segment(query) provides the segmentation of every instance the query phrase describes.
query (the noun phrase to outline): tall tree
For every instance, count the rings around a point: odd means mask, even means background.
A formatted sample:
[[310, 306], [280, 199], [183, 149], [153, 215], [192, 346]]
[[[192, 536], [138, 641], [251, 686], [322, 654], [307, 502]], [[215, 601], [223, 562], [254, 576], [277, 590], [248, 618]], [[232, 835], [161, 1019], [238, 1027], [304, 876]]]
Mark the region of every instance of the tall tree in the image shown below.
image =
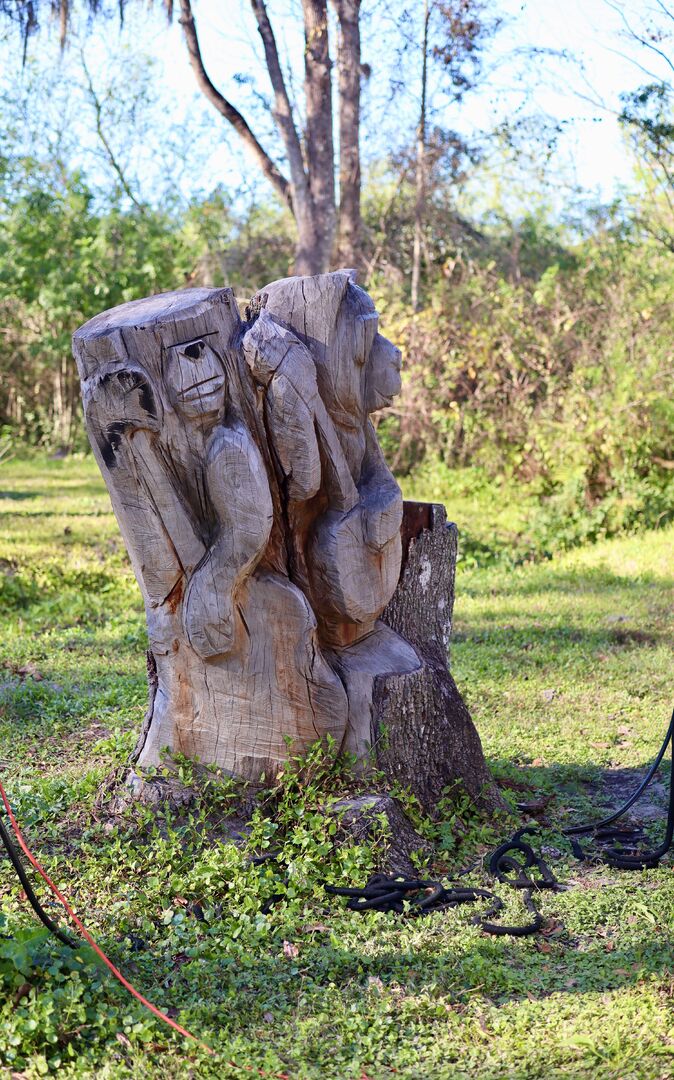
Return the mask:
[[425, 212], [426, 132], [426, 120], [428, 77], [428, 39], [430, 15], [429, 0], [424, 0], [424, 6], [422, 40], [422, 68], [420, 110], [417, 131], [414, 225], [414, 238], [411, 289], [411, 299], [412, 307], [415, 312], [419, 309], [419, 288], [421, 261], [422, 239]]
[[[297, 228], [295, 273], [312, 274], [326, 271], [335, 260], [357, 266], [361, 263], [360, 160], [360, 94], [361, 72], [360, 41], [360, 0], [332, 0], [337, 28], [337, 63], [339, 203], [337, 197], [333, 103], [333, 62], [331, 57], [328, 0], [301, 0], [304, 42], [304, 120], [289, 94], [275, 34], [265, 0], [250, 0], [251, 8], [262, 42], [265, 62], [273, 93], [272, 116], [284, 149], [285, 164], [279, 165], [254, 132], [249, 120], [214, 82], [205, 66], [192, 0], [179, 0], [179, 18], [190, 63], [200, 90], [225, 121], [235, 130], [280, 199], [291, 209]], [[18, 22], [26, 42], [37, 27], [41, 6], [47, 6], [47, 0], [0, 0], [0, 12]], [[70, 14], [70, 0], [51, 0], [48, 7], [58, 15], [61, 43], [66, 41]], [[92, 15], [103, 10], [100, 0], [83, 0]], [[173, 0], [163, 0], [170, 17], [173, 10]], [[119, 0], [122, 11], [126, 0]]]
[[337, 261], [342, 265], [359, 268], [362, 262], [361, 189], [361, 174], [359, 141], [360, 117], [361, 48], [360, 33], [360, 14], [361, 0], [333, 0], [339, 25], [338, 46], [339, 134], [340, 157], [339, 164], [339, 216]]
[[[474, 87], [479, 71], [481, 51], [488, 39], [499, 27], [499, 20], [488, 18], [483, 0], [424, 0], [421, 28], [421, 76], [419, 114], [416, 133], [414, 231], [411, 284], [411, 301], [414, 312], [419, 310], [422, 255], [427, 214], [429, 159], [432, 150], [437, 157], [449, 143], [455, 154], [462, 141], [456, 133], [437, 129], [431, 132], [435, 146], [429, 146], [429, 59], [438, 62], [443, 70], [443, 91], [451, 103], [459, 103], [467, 91]], [[464, 143], [460, 148], [466, 152], [467, 147]]]

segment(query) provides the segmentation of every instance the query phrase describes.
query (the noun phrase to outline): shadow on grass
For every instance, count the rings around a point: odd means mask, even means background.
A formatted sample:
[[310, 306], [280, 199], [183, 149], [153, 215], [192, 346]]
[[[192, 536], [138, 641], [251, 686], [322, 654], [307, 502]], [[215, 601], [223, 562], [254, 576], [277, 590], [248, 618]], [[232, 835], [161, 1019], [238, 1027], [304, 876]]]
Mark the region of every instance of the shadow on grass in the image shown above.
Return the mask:
[[[556, 993], [577, 994], [604, 992], [635, 986], [654, 976], [670, 977], [674, 958], [674, 945], [655, 934], [632, 945], [610, 948], [615, 944], [610, 938], [589, 946], [573, 938], [550, 946], [541, 936], [524, 939], [485, 937], [461, 942], [450, 940], [445, 951], [439, 949], [436, 932], [428, 946], [415, 949], [413, 957], [390, 950], [366, 959], [367, 976], [363, 980], [364, 954], [356, 951], [333, 952], [329, 978], [346, 983], [361, 977], [365, 990], [370, 979], [403, 984], [408, 994], [420, 994], [427, 990], [437, 994], [438, 984], [458, 1002], [472, 999], [476, 991], [497, 1005], [520, 1000], [542, 999]], [[438, 913], [429, 917], [439, 928], [443, 915]], [[454, 933], [461, 931], [454, 923]]]
[[69, 517], [76, 518], [107, 517], [112, 514], [112, 509], [84, 511], [82, 510], [61, 508], [55, 510], [33, 511], [29, 510], [21, 511], [0, 510], [0, 516], [8, 516], [25, 519], [32, 518]]
[[[550, 593], [566, 593], [573, 597], [579, 593], [594, 594], [604, 598], [606, 591], [637, 590], [650, 585], [665, 590], [674, 588], [674, 578], [650, 573], [630, 574], [618, 574], [604, 566], [562, 569], [548, 562], [539, 566], [527, 567], [526, 574], [503, 572], [500, 576], [499, 586], [491, 589], [491, 595], [496, 597], [513, 596], [527, 596]], [[484, 586], [476, 588], [473, 582], [467, 582], [465, 586], [459, 581], [458, 596], [462, 591], [467, 595], [483, 597], [485, 593]]]
[[533, 624], [529, 621], [517, 623], [522, 614], [516, 610], [507, 610], [499, 613], [499, 619], [505, 620], [501, 625], [472, 618], [470, 631], [458, 630], [453, 634], [451, 644], [487, 644], [496, 648], [502, 656], [508, 649], [530, 651], [538, 647], [583, 646], [588, 652], [604, 647], [656, 647], [671, 641], [671, 634], [624, 625], [612, 626], [599, 626], [595, 629], [586, 629], [575, 626], [561, 626]]
[[[466, 928], [454, 922], [448, 941], [441, 941], [442, 912], [424, 917], [430, 940], [421, 946], [418, 933], [414, 950], [389, 948], [375, 953], [379, 925], [373, 926], [362, 949], [342, 949], [321, 940], [301, 946], [302, 995], [311, 994], [317, 1013], [324, 1007], [320, 999], [338, 987], [353, 997], [355, 992], [362, 1010], [377, 1008], [377, 1003], [390, 989], [396, 996], [445, 995], [458, 1004], [475, 1001], [476, 994], [497, 1006], [519, 1001], [542, 1000], [554, 994], [593, 994], [633, 987], [659, 976], [669, 979], [674, 962], [674, 945], [656, 934], [618, 948], [610, 937], [589, 945], [575, 937], [551, 945], [540, 936], [523, 939], [487, 936], [475, 937], [476, 929], [467, 933], [470, 915], [465, 916]], [[241, 1010], [236, 1015], [245, 1024], [247, 1007], [255, 1011], [255, 998], [274, 986], [274, 996], [292, 1005], [300, 992], [279, 949], [279, 940], [260, 945], [253, 969], [238, 975], [229, 966], [222, 972], [217, 954], [212, 957], [214, 983], [208, 988], [210, 1001], [202, 1001], [206, 1009], [239, 990]], [[202, 986], [210, 958], [202, 955], [181, 969], [179, 978], [174, 978], [175, 991], [193, 994], [192, 983]], [[406, 924], [393, 914], [390, 926], [381, 927], [389, 941], [396, 917], [401, 930]], [[354, 913], [354, 922], [362, 917]]]

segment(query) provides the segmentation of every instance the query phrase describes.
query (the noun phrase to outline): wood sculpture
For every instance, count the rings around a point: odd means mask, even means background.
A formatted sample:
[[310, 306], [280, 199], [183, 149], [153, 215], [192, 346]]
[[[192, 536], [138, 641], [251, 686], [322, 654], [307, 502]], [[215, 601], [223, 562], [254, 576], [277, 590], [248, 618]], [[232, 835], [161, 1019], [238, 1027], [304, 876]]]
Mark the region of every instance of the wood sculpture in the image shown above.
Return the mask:
[[143, 595], [148, 623], [151, 702], [135, 756], [137, 768], [158, 764], [166, 748], [249, 779], [272, 775], [288, 757], [327, 737], [365, 760], [382, 733], [377, 714], [391, 697], [384, 689], [395, 679], [396, 693], [417, 695], [430, 670], [423, 641], [410, 639], [380, 619], [400, 583], [403, 505], [400, 490], [384, 460], [369, 416], [390, 403], [400, 387], [400, 351], [379, 334], [376, 310], [349, 270], [273, 282], [254, 297], [243, 322], [230, 289], [192, 289], [134, 301], [96, 316], [74, 334], [74, 351], [81, 379], [87, 429]]

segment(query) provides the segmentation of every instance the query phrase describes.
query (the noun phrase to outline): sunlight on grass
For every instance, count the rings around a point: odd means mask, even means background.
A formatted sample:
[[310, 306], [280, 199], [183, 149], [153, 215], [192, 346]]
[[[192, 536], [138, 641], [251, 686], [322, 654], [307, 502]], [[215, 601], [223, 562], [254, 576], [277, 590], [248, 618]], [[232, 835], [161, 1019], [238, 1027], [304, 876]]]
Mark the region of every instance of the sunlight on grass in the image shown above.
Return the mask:
[[[290, 776], [275, 811], [253, 818], [250, 845], [279, 844], [290, 872], [250, 866], [224, 829], [233, 794], [226, 781], [214, 779], [197, 808], [181, 818], [145, 812], [110, 824], [93, 809], [102, 778], [128, 758], [146, 706], [143, 606], [93, 459], [50, 461], [38, 458], [0, 466], [0, 761], [28, 838], [112, 956], [142, 990], [215, 1047], [214, 1060], [169, 1035], [104, 976], [85, 950], [75, 959], [36, 925], [4, 860], [0, 860], [0, 1064], [10, 1076], [212, 1078], [242, 1075], [225, 1062], [316, 1080], [400, 1078], [660, 1078], [674, 1075], [672, 996], [674, 898], [671, 865], [634, 876], [570, 861], [566, 847], [553, 869], [574, 888], [540, 898], [551, 929], [546, 938], [485, 938], [460, 909], [406, 922], [374, 913], [356, 917], [324, 897], [322, 879], [359, 881], [373, 865], [373, 852], [356, 846], [335, 852], [323, 806], [333, 777], [293, 787]], [[658, 747], [671, 708], [674, 631], [674, 527], [574, 551], [550, 561], [515, 567], [459, 565], [452, 664], [497, 775], [531, 798], [551, 795], [549, 819], [560, 825], [590, 810], [587, 784], [606, 766], [640, 770]], [[452, 874], [504, 832], [471, 818], [464, 840], [443, 831], [439, 858]], [[482, 536], [488, 495], [471, 496], [457, 476], [457, 498], [446, 492], [452, 518]], [[503, 889], [506, 922], [521, 920], [520, 898]], [[277, 890], [285, 897], [267, 916], [260, 911], [265, 898]], [[517, 531], [519, 510], [500, 517], [504, 531]], [[284, 940], [297, 944], [297, 958], [286, 956]]]

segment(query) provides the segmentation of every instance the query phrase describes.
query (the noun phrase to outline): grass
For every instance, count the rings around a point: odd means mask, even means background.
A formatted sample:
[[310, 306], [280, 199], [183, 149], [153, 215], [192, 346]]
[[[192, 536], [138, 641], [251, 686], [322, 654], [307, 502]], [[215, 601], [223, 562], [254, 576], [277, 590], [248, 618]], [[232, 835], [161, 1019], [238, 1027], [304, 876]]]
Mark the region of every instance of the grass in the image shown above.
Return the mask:
[[[335, 822], [321, 811], [326, 800], [340, 793], [344, 782], [317, 754], [299, 774], [289, 769], [265, 811], [255, 810], [246, 846], [236, 847], [225, 829], [238, 792], [215, 775], [205, 786], [197, 808], [180, 817], [137, 811], [115, 823], [97, 812], [94, 798], [103, 779], [127, 757], [143, 715], [145, 699], [143, 612], [105, 492], [92, 460], [34, 460], [0, 465], [0, 769], [29, 841], [100, 942], [140, 990], [215, 1048], [214, 1058], [170, 1033], [112, 982], [85, 947], [72, 954], [36, 925], [5, 860], [0, 858], [0, 1076], [30, 1078], [56, 1071], [65, 1077], [235, 1077], [282, 1074], [323, 1080], [405, 1078], [674, 1078], [674, 883], [671, 865], [634, 875], [572, 861], [564, 842], [549, 834], [561, 857], [550, 859], [557, 876], [574, 887], [542, 898], [547, 934], [531, 939], [486, 938], [460, 908], [418, 920], [347, 913], [323, 893], [321, 881], [361, 881], [377, 863], [378, 847], [333, 847]], [[459, 565], [452, 663], [498, 777], [533, 799], [548, 794], [547, 823], [567, 824], [586, 812], [606, 768], [636, 777], [657, 749], [670, 709], [674, 528], [577, 550], [549, 562], [511, 567]], [[469, 819], [470, 832], [458, 843], [456, 821], [450, 815], [435, 835], [439, 865], [450, 874], [504, 835], [508, 824]], [[483, 536], [486, 501], [446, 491], [450, 517]], [[271, 864], [250, 866], [248, 852], [281, 847], [288, 878]], [[507, 921], [522, 919], [518, 898], [506, 889]], [[285, 896], [266, 916], [259, 909], [273, 891]]]

